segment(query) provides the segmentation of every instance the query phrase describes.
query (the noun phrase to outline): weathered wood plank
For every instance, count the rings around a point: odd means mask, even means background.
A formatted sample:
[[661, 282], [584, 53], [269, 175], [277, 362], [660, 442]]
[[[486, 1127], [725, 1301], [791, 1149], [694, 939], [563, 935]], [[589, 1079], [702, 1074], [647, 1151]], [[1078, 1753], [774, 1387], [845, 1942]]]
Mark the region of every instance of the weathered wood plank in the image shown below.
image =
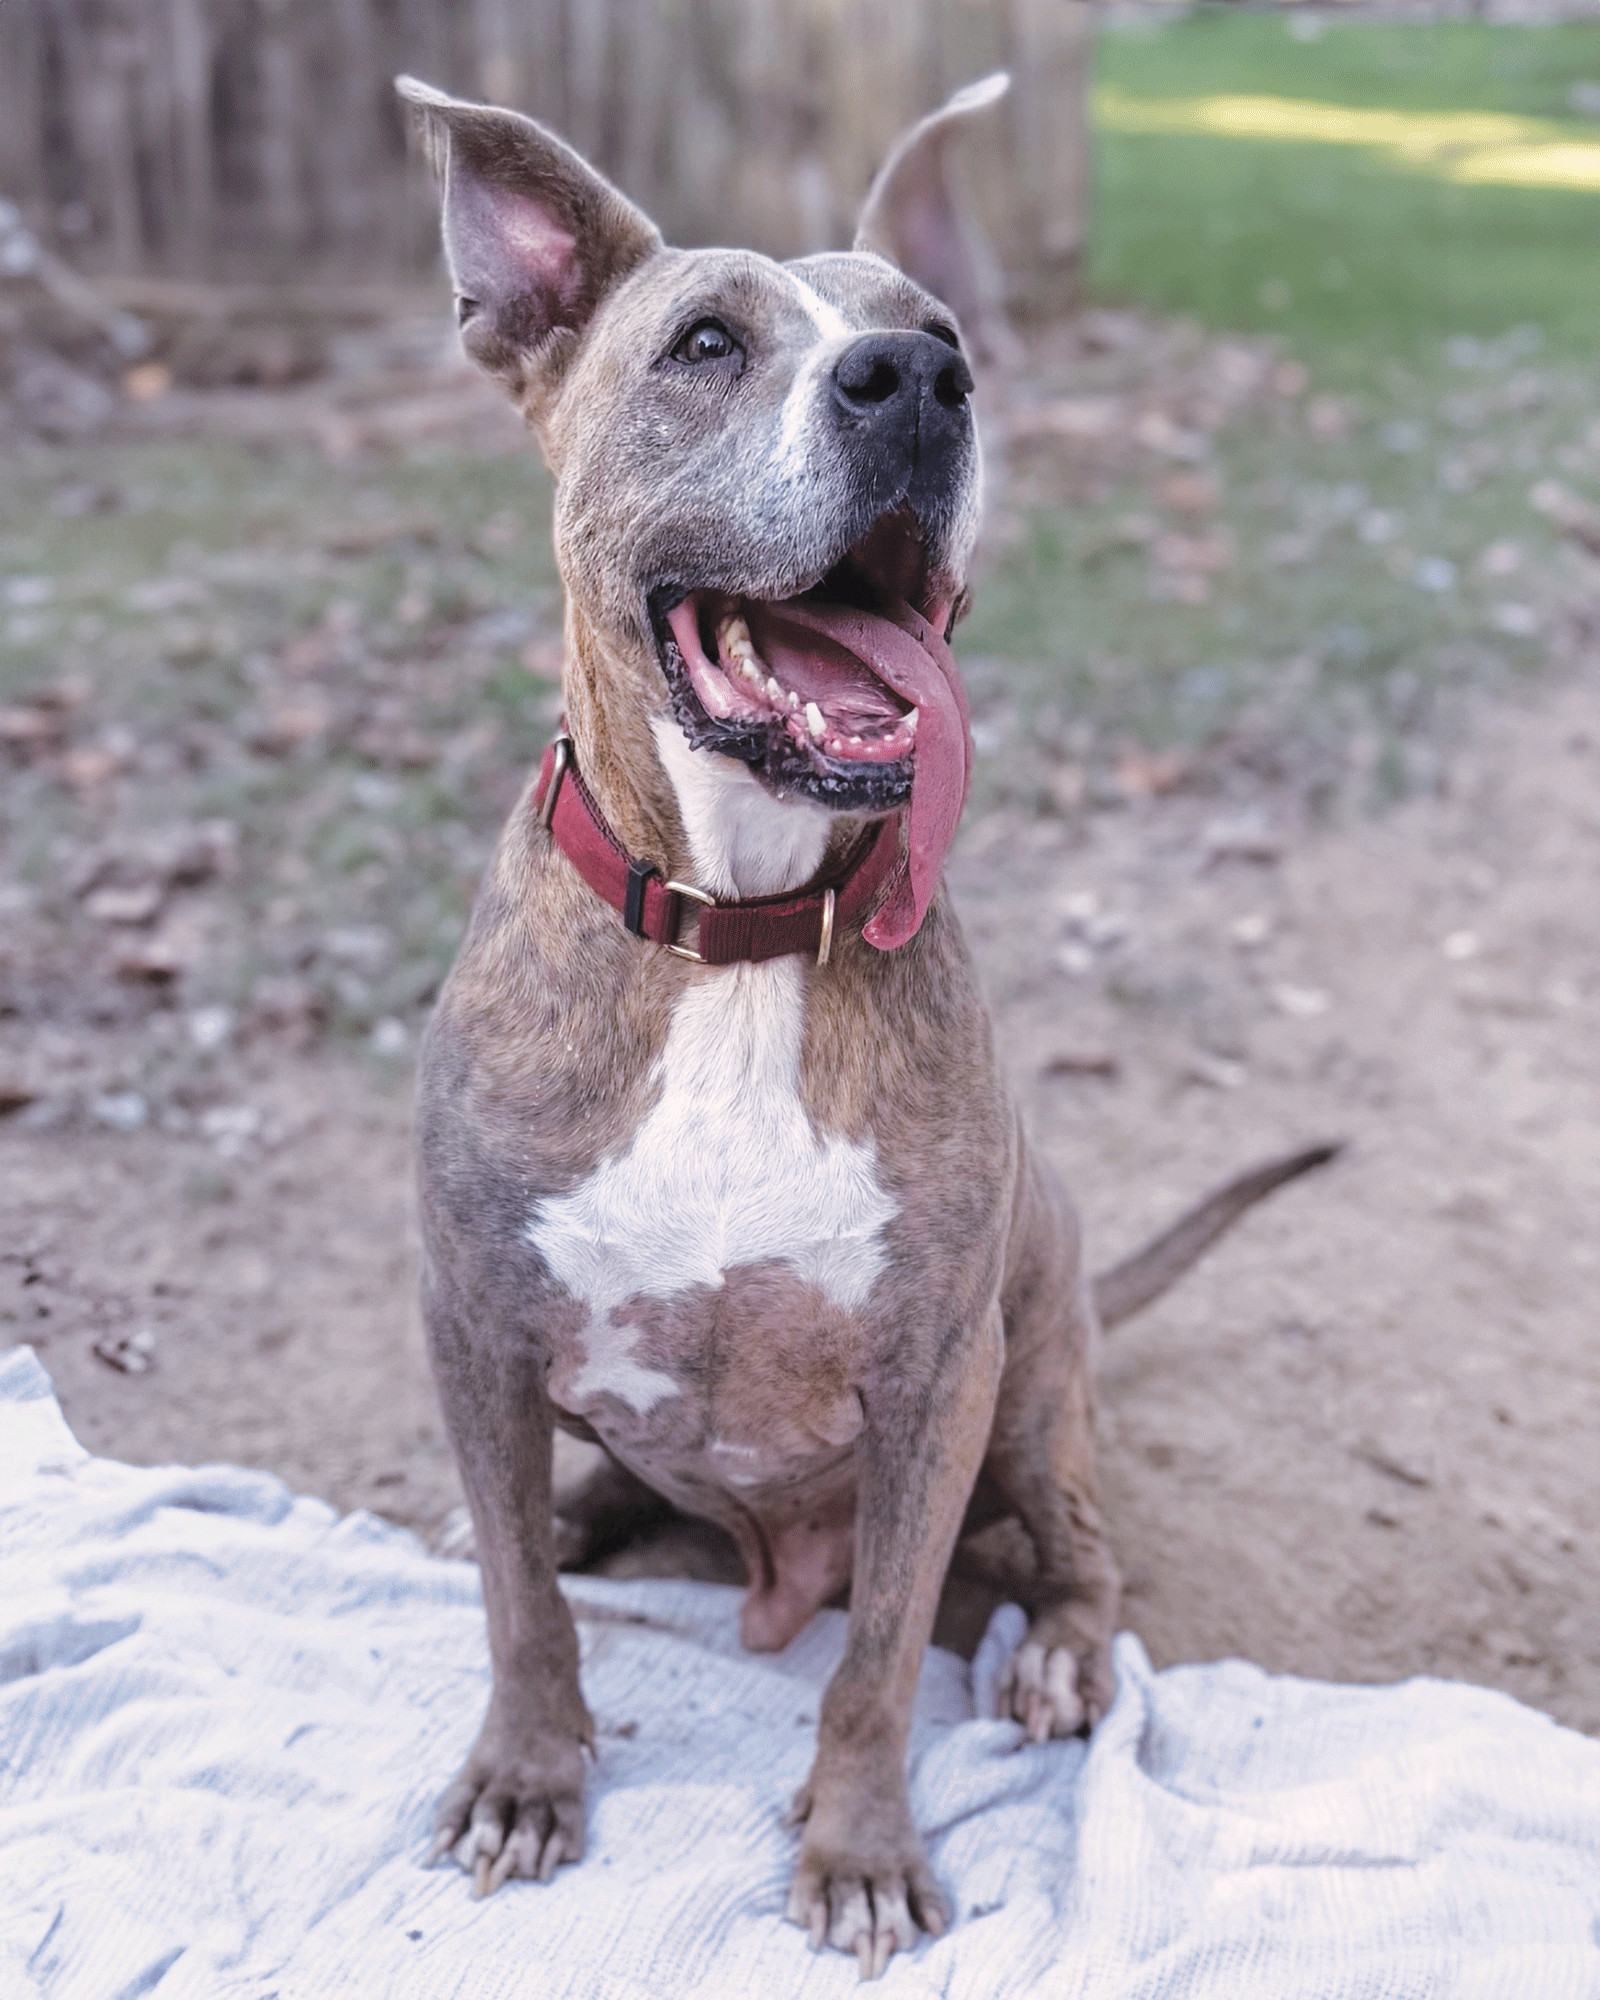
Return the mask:
[[[436, 255], [426, 191], [406, 152], [388, 81], [402, 68], [545, 117], [619, 180], [680, 242], [739, 241], [782, 255], [845, 243], [874, 169], [898, 130], [961, 82], [1003, 64], [1014, 70], [1015, 94], [992, 128], [969, 141], [972, 195], [1005, 267], [1014, 307], [1053, 310], [1069, 297], [1080, 259], [1087, 204], [1086, 97], [1090, 31], [1088, 0], [466, 0], [36, 0], [0, 9], [0, 184], [69, 255], [101, 271], [218, 279], [248, 275], [395, 277]], [[63, 236], [56, 225], [75, 203], [87, 228]]]

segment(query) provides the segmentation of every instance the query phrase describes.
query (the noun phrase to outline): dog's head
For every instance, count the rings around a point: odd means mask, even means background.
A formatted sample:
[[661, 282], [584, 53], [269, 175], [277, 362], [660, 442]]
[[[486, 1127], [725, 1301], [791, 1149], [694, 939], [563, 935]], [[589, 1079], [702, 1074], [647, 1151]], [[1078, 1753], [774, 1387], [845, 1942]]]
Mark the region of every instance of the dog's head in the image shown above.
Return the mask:
[[746, 765], [772, 794], [858, 815], [911, 808], [911, 850], [934, 843], [933, 877], [964, 799], [969, 757], [964, 703], [945, 641], [962, 596], [979, 523], [981, 466], [969, 400], [973, 383], [955, 314], [913, 271], [965, 306], [982, 297], [943, 167], [948, 139], [1005, 90], [995, 77], [958, 95], [902, 138], [870, 194], [854, 250], [782, 263], [749, 252], [668, 249], [655, 226], [556, 136], [519, 114], [461, 102], [402, 78], [443, 185], [444, 233], [466, 351], [507, 388], [539, 433], [557, 482], [556, 551], [572, 609], [643, 714], [671, 716], [691, 745]]

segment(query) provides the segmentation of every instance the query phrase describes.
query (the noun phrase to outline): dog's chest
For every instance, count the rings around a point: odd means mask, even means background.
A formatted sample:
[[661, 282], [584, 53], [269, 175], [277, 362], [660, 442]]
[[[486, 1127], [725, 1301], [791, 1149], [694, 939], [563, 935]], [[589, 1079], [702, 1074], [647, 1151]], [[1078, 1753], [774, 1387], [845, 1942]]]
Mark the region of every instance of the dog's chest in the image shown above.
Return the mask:
[[794, 960], [733, 967], [695, 983], [679, 999], [655, 1074], [653, 1104], [627, 1144], [567, 1194], [539, 1202], [526, 1233], [551, 1275], [584, 1310], [580, 1331], [552, 1358], [551, 1389], [557, 1404], [608, 1429], [608, 1419], [634, 1431], [638, 1418], [726, 1441], [730, 1429], [767, 1438], [790, 1428], [795, 1410], [762, 1412], [762, 1382], [774, 1374], [774, 1352], [785, 1354], [790, 1396], [807, 1374], [808, 1341], [824, 1322], [837, 1326], [863, 1307], [885, 1262], [884, 1231], [898, 1210], [880, 1182], [875, 1147], [815, 1131], [799, 1094], [805, 975]]

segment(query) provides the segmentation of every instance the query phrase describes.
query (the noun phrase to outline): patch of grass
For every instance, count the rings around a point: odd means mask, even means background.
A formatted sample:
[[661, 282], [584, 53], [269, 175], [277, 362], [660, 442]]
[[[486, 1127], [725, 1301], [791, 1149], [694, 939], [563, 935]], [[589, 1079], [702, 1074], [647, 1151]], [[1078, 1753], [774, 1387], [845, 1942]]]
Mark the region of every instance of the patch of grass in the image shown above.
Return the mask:
[[[1209, 437], [1202, 460], [1220, 501], [1204, 525], [1174, 514], [1159, 498], [1171, 463], [1137, 453], [1112, 477], [1078, 479], [1068, 505], [1024, 497], [1016, 534], [985, 580], [962, 641], [977, 692], [1021, 757], [1002, 759], [1007, 785], [1032, 758], [1061, 759], [1107, 737], [1188, 749], [1271, 736], [1291, 766], [1359, 763], [1379, 796], [1427, 779], [1456, 689], [1506, 683], [1536, 670], [1592, 582], [1528, 498], [1552, 477], [1600, 501], [1600, 190], [1458, 183], [1460, 113], [1540, 120], [1600, 155], [1600, 124], [1573, 119], [1570, 86], [1600, 78], [1600, 29], [1334, 23], [1309, 43], [1274, 13], [1206, 6], [1168, 24], [1100, 34], [1096, 86], [1102, 107], [1088, 281], [1095, 304], [1180, 315], [1211, 333], [1265, 335], [1310, 371], [1307, 388], [1275, 411], [1257, 404]], [[1201, 531], [1231, 537], [1232, 558], [1209, 577], [1203, 605], [1163, 598], [1149, 550], [1161, 536]], [[1231, 135], [1240, 124], [1298, 130], [1296, 107], [1347, 107], [1355, 117], [1317, 114], [1321, 130], [1396, 132], [1373, 114], [1406, 113], [1427, 143], [1318, 143]], [[1118, 535], [1129, 513], [1147, 522], [1144, 542]], [[1318, 426], [1332, 395], [1340, 421]]]
[[[1098, 132], [1090, 275], [1094, 291], [1197, 317], [1210, 327], [1277, 332], [1322, 373], [1359, 384], [1386, 357], [1427, 363], [1443, 338], [1460, 333], [1493, 336], [1530, 323], [1541, 328], [1548, 349], [1590, 359], [1600, 346], [1596, 275], [1600, 267], [1600, 191], [1459, 184], [1367, 146], [1121, 130], [1108, 123]], [[1560, 121], [1574, 139], [1600, 145], [1600, 124], [1573, 121], [1567, 95], [1573, 83], [1600, 79], [1600, 31], [1589, 25], [1521, 29], [1463, 22], [1335, 24], [1315, 43], [1293, 40], [1284, 19], [1212, 6], [1151, 32], [1101, 34], [1096, 77], [1101, 90], [1146, 106], [1239, 94], [1407, 112], [1476, 111]]]
[[533, 453], [502, 458], [438, 449], [333, 463], [305, 442], [271, 448], [205, 440], [56, 450], [18, 458], [0, 492], [0, 705], [62, 702], [62, 742], [0, 779], [0, 872], [30, 884], [69, 924], [84, 924], [62, 882], [96, 850], [127, 851], [180, 825], [223, 819], [236, 829], [233, 867], [184, 997], [248, 1007], [260, 980], [304, 979], [320, 992], [325, 1013], [351, 1031], [426, 1002], [449, 962], [489, 846], [555, 714], [560, 605], [549, 541], [549, 484]]

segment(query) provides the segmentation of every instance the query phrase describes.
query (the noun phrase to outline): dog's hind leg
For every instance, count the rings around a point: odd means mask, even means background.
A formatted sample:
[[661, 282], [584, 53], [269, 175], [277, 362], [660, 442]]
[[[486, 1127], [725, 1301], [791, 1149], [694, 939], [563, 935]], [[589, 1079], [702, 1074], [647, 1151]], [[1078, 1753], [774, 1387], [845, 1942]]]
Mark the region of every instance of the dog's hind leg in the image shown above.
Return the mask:
[[1004, 1292], [1005, 1365], [984, 1472], [1026, 1529], [1036, 1557], [1031, 1576], [1018, 1580], [1018, 1595], [1030, 1614], [1030, 1628], [1002, 1683], [1002, 1701], [1035, 1740], [1073, 1735], [1092, 1726], [1109, 1706], [1113, 1691], [1109, 1647], [1121, 1598], [1119, 1580], [1096, 1502], [1092, 1359], [1094, 1312], [1081, 1267], [1078, 1229], [1065, 1195], [1037, 1162], [1023, 1158], [1016, 1221]]
[[558, 1487], [554, 1495], [553, 1537], [557, 1562], [560, 1569], [573, 1570], [603, 1558], [675, 1517], [675, 1508], [608, 1453], [585, 1477], [569, 1486]]

